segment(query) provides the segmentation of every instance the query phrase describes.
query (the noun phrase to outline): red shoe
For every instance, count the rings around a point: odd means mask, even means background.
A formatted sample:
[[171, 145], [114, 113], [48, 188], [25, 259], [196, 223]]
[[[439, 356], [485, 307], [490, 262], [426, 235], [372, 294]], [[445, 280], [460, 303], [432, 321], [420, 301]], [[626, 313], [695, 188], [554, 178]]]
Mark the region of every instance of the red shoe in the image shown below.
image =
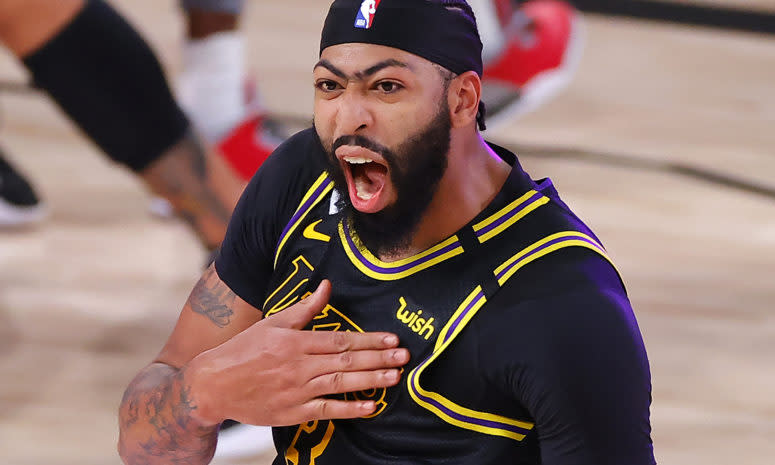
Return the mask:
[[282, 126], [264, 115], [256, 115], [242, 122], [217, 144], [218, 149], [242, 180], [250, 180], [260, 166], [273, 151], [287, 136], [284, 132]]
[[278, 146], [290, 135], [285, 127], [280, 123], [268, 117], [262, 105], [255, 76], [251, 74], [246, 77], [243, 87], [243, 97], [247, 117], [218, 142], [216, 146], [232, 168], [242, 180], [250, 180], [260, 166], [273, 151]]
[[483, 79], [483, 99], [487, 108], [486, 122], [489, 128], [536, 109], [568, 85], [577, 67], [583, 46], [583, 27], [579, 13], [569, 4], [560, 0], [531, 0], [514, 10], [510, 0], [494, 0], [507, 42], [499, 56], [485, 64]]

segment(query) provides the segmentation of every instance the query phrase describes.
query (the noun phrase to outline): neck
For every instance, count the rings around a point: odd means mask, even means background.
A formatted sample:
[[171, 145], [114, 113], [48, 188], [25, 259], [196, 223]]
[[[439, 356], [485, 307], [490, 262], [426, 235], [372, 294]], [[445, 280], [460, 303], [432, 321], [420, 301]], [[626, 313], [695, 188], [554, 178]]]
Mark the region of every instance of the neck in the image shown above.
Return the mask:
[[394, 261], [409, 257], [429, 248], [453, 234], [477, 216], [494, 198], [502, 187], [512, 168], [490, 149], [478, 133], [464, 138], [453, 130], [447, 170], [439, 184], [438, 190], [419, 223], [408, 247], [397, 253], [378, 257], [384, 261]]

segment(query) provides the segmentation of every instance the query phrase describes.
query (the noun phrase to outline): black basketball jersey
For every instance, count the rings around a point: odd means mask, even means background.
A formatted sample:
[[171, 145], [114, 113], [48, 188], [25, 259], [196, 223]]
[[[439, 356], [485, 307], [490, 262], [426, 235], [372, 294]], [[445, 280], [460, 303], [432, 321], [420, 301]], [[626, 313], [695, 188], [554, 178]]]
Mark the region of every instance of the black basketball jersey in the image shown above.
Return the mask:
[[[493, 145], [496, 152], [513, 166], [510, 176], [492, 203], [455, 234], [423, 252], [399, 261], [383, 262], [368, 251], [336, 206], [338, 193], [320, 161], [323, 153], [313, 132], [307, 130], [282, 147], [251, 183], [237, 210], [216, 266], [220, 276], [236, 293], [270, 317], [306, 297], [324, 278], [332, 282], [332, 295], [329, 304], [307, 328], [316, 331], [388, 331], [397, 334], [412, 356], [397, 387], [345, 394], [344, 398], [376, 400], [377, 410], [369, 417], [352, 420], [314, 421], [301, 425], [273, 429], [278, 455], [273, 464], [385, 464], [389, 463], [466, 464], [541, 463], [546, 457], [528, 397], [536, 385], [518, 383], [520, 354], [512, 352], [518, 345], [497, 346], [520, 334], [505, 323], [522, 311], [521, 304], [540, 309], [542, 292], [551, 300], [545, 284], [534, 286], [528, 276], [540, 261], [549, 265], [539, 269], [540, 279], [563, 283], [563, 273], [582, 277], [596, 272], [582, 269], [587, 265], [600, 272], [578, 286], [615, 293], [615, 299], [600, 298], [614, 306], [617, 314], [631, 315], [623, 287], [596, 236], [561, 202], [549, 179], [533, 183], [511, 153]], [[648, 383], [640, 381], [640, 404], [647, 412], [635, 421], [642, 434], [643, 459], [627, 463], [651, 463], [648, 429]], [[293, 176], [292, 187], [275, 200], [261, 196], [262, 184], [275, 185], [282, 176]], [[597, 463], [592, 452], [582, 450], [571, 463]], [[276, 202], [282, 208], [263, 215], [267, 202]], [[643, 348], [638, 335], [633, 354]], [[576, 438], [564, 445], [570, 450], [575, 449]], [[482, 334], [491, 334], [493, 342], [480, 340]], [[479, 353], [494, 343], [493, 353]]]

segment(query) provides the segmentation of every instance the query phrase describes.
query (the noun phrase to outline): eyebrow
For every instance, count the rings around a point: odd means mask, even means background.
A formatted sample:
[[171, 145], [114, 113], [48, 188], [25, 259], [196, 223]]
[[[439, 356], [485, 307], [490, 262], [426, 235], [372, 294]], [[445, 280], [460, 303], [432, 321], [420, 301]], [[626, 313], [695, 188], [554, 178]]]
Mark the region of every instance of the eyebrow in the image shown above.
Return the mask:
[[[383, 69], [390, 67], [399, 67], [412, 70], [411, 66], [404, 62], [394, 59], [386, 59], [362, 71], [357, 71], [352, 75], [359, 80], [363, 80], [368, 77], [369, 77]], [[313, 70], [318, 67], [322, 67], [328, 70], [335, 75], [343, 79], [349, 80], [350, 78], [347, 74], [325, 59], [321, 59], [313, 68]]]

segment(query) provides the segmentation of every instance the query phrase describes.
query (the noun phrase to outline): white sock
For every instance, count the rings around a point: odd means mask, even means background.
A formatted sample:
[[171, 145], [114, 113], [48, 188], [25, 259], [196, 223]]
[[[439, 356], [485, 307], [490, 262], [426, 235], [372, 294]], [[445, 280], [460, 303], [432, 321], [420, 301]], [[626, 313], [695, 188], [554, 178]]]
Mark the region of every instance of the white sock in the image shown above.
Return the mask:
[[476, 17], [480, 37], [483, 44], [482, 59], [485, 64], [489, 62], [500, 54], [505, 46], [505, 36], [499, 20], [493, 0], [469, 0], [468, 3], [472, 8]]
[[203, 39], [191, 40], [185, 44], [183, 54], [183, 69], [178, 82], [178, 97], [181, 105], [203, 136], [211, 143], [217, 142], [244, 118], [246, 113], [243, 91], [243, 81], [245, 76], [244, 41], [241, 35], [235, 31], [226, 31], [211, 35]]

